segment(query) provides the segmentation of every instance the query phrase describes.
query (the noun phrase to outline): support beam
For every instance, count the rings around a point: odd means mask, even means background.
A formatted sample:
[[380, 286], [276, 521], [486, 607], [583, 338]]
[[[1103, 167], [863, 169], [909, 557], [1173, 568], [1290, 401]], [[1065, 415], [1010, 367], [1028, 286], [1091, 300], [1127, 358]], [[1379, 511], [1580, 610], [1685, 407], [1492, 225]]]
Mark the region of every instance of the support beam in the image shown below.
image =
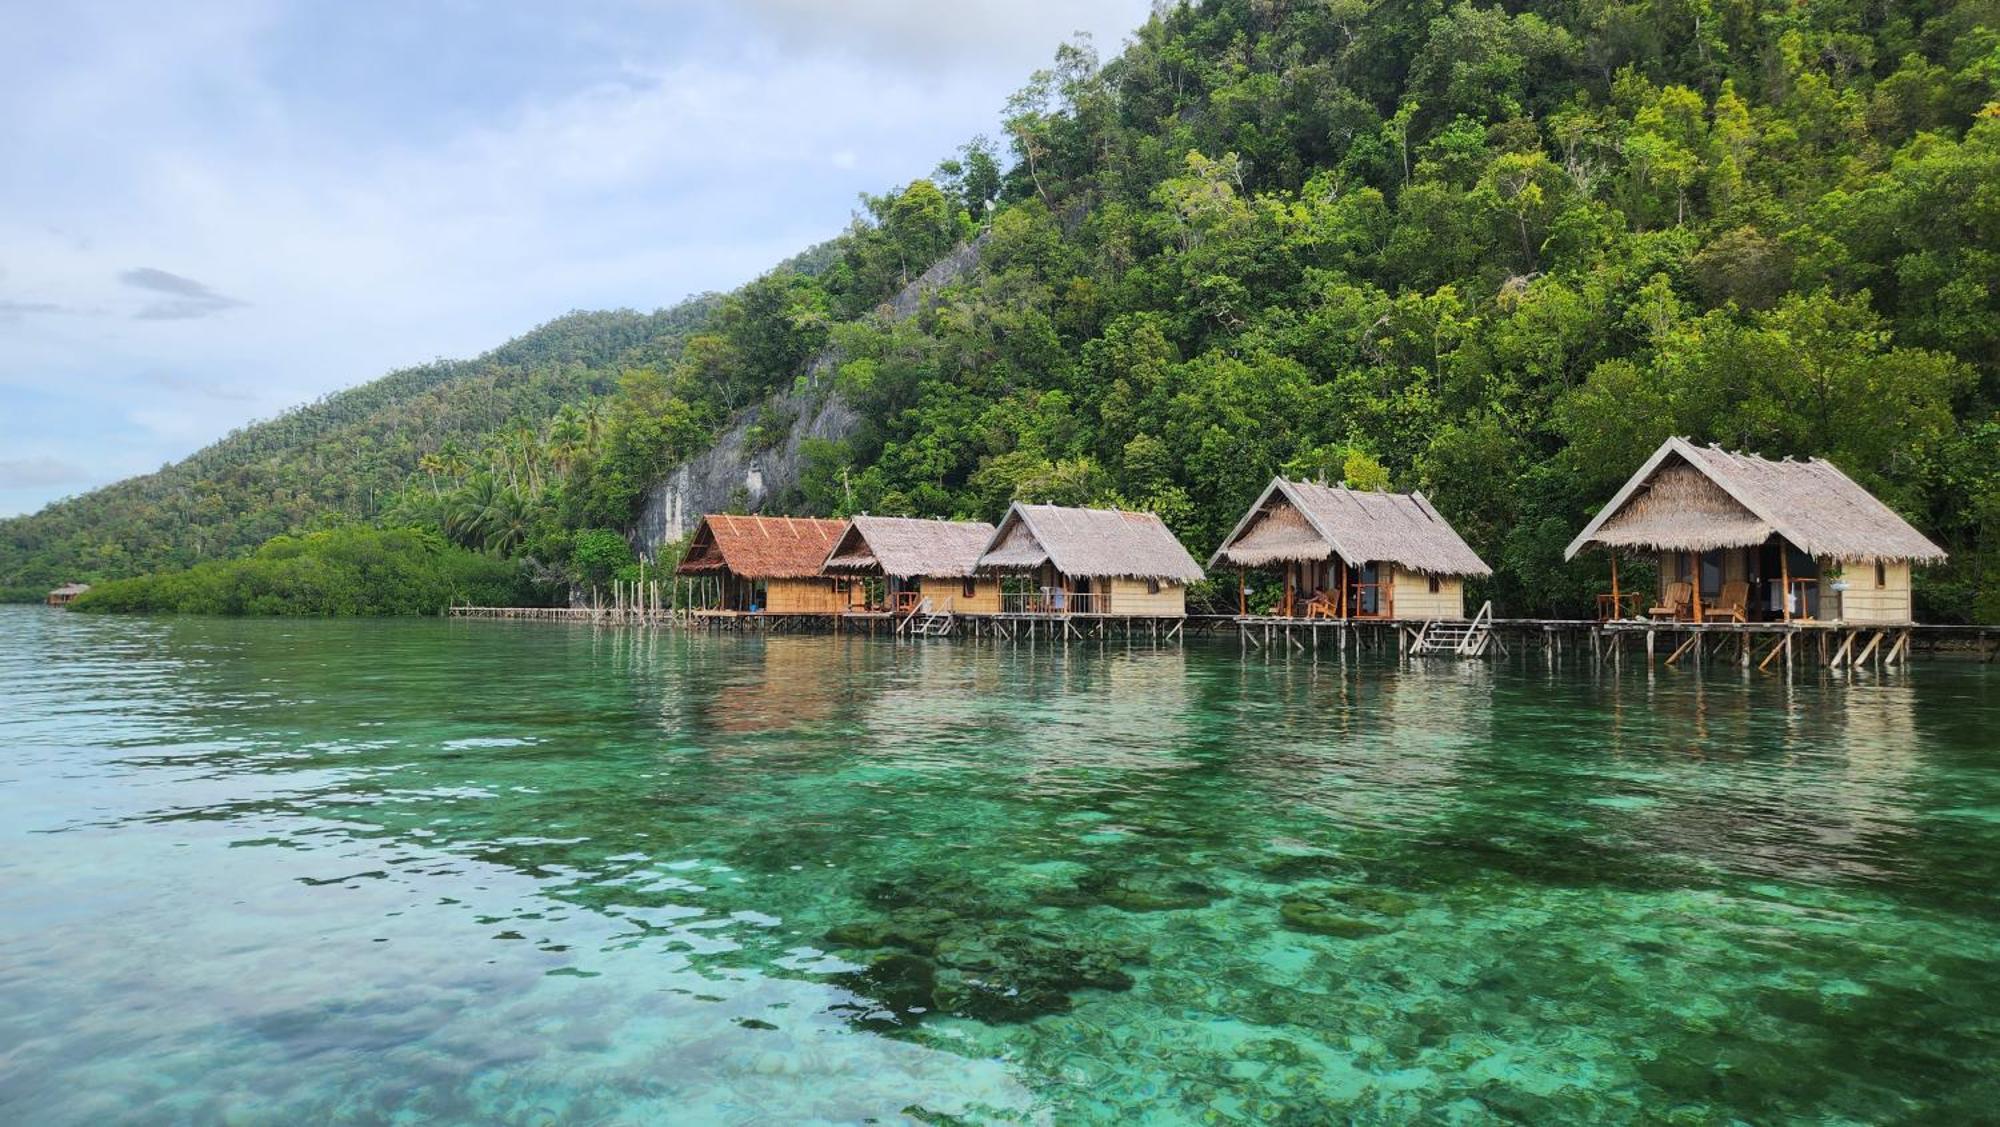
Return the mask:
[[1878, 630], [1866, 646], [1852, 660], [1853, 665], [1864, 665], [1884, 640], [1885, 633]]

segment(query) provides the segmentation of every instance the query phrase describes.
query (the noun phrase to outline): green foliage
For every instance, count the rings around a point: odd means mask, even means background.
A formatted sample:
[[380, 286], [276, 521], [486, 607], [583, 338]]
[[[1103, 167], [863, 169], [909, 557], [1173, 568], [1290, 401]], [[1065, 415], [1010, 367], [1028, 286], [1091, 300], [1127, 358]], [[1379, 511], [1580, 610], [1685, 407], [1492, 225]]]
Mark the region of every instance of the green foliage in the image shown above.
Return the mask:
[[[1946, 544], [1955, 562], [1926, 573], [1923, 612], [1940, 619], [1992, 613], [1974, 594], [1999, 560], [1980, 445], [2000, 393], [1999, 114], [1990, 9], [1942, 2], [1883, 17], [1840, 6], [1707, 8], [1639, 3], [1515, 12], [1493, 7], [1215, 4], [1162, 7], [1121, 56], [1100, 69], [1086, 46], [1067, 47], [1010, 102], [1006, 123], [1013, 154], [975, 273], [908, 322], [836, 324], [840, 388], [867, 419], [861, 434], [809, 468], [808, 506], [994, 517], [1012, 499], [1147, 504], [1199, 550], [1214, 544], [1273, 471], [1427, 492], [1498, 569], [1491, 593], [1519, 613], [1588, 611], [1596, 563], [1564, 564], [1560, 550], [1612, 488], [1668, 433], [1760, 451], [1832, 458]], [[966, 165], [947, 161], [939, 181], [954, 196]]]
[[602, 585], [625, 569], [636, 565], [637, 559], [624, 537], [616, 531], [602, 529], [590, 529], [576, 533], [571, 559], [578, 582]]
[[628, 312], [571, 313], [473, 361], [442, 362], [399, 372], [238, 431], [181, 462], [0, 524], [0, 584], [43, 591], [66, 580], [95, 581], [242, 556], [272, 537], [342, 522], [438, 523], [437, 503], [481, 470], [525, 490], [572, 472], [597, 430], [621, 365], [671, 362], [685, 334], [708, 318], [716, 299], [702, 298], [650, 315]]
[[245, 559], [206, 562], [188, 569], [98, 583], [71, 605], [78, 611], [181, 613], [240, 615], [353, 616], [435, 614], [453, 603], [479, 605], [533, 605], [542, 601], [519, 564], [453, 547], [435, 532], [414, 529], [349, 528], [273, 538]]

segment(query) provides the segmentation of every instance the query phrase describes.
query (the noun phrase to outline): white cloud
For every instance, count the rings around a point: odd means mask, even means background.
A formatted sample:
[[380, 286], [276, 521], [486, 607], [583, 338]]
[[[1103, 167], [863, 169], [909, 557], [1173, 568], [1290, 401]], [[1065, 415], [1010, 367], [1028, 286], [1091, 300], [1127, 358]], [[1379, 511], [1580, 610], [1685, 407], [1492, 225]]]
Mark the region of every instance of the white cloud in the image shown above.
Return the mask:
[[0, 489], [42, 488], [74, 485], [90, 480], [89, 471], [83, 466], [49, 457], [0, 459]]
[[[0, 149], [11, 153], [0, 194], [0, 408], [44, 401], [65, 426], [131, 426], [116, 460], [148, 469], [244, 423], [411, 362], [481, 351], [571, 308], [658, 307], [695, 292], [729, 287], [844, 226], [859, 191], [882, 192], [924, 172], [973, 133], [992, 132], [1004, 98], [1078, 26], [1096, 22], [1102, 47], [1145, 16], [1145, 2], [972, 4], [943, 19], [932, 5], [874, 1], [844, 6], [773, 0], [739, 10], [718, 4], [641, 14], [611, 5], [565, 11], [564, 23], [524, 38], [503, 25], [509, 14], [394, 8], [412, 20], [476, 19], [500, 41], [489, 57], [459, 46], [465, 26], [418, 29], [408, 50], [436, 66], [399, 66], [374, 38], [330, 39], [310, 22], [326, 11], [302, 4], [47, 6], [0, 42], [0, 100], [37, 111], [0, 118]], [[16, 451], [29, 436], [26, 411], [0, 410], [0, 450]], [[39, 436], [49, 457], [78, 462], [91, 437]], [[435, 90], [422, 79], [465, 70], [458, 84]], [[164, 278], [200, 289], [166, 293]]]

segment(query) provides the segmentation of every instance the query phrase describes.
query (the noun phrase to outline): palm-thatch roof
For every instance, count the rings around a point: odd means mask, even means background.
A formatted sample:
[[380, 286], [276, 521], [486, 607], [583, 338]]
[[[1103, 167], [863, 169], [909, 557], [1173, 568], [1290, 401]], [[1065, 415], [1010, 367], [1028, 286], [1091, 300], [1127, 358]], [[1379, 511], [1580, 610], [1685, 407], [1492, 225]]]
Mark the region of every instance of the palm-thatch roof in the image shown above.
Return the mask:
[[823, 571], [828, 574], [881, 575], [897, 578], [967, 578], [973, 576], [979, 557], [995, 531], [993, 524], [895, 517], [858, 516], [853, 518], [824, 562]]
[[49, 596], [75, 596], [87, 592], [90, 588], [90, 584], [70, 582], [58, 587], [49, 592]]
[[1384, 562], [1428, 575], [1487, 576], [1492, 571], [1422, 494], [1361, 491], [1275, 477], [1210, 560], [1209, 567], [1222, 562], [1244, 567], [1263, 567], [1278, 563], [1318, 561], [1337, 556], [1351, 564]]
[[1696, 551], [1761, 545], [1775, 534], [1807, 554], [1824, 559], [1942, 561], [1946, 553], [1831, 463], [1821, 459], [1775, 461], [1673, 437], [1667, 440], [1570, 544], [1564, 558], [1573, 558], [1586, 544], [1671, 551]]
[[1200, 580], [1204, 572], [1156, 514], [1150, 513], [1015, 503], [1009, 510], [978, 560], [978, 571], [985, 574], [1030, 572], [1047, 563], [1064, 575], [1082, 578], [1140, 578], [1185, 583]]
[[728, 572], [745, 579], [792, 579], [818, 576], [831, 548], [847, 526], [847, 521], [813, 518], [709, 514], [698, 524], [676, 573], [694, 575]]

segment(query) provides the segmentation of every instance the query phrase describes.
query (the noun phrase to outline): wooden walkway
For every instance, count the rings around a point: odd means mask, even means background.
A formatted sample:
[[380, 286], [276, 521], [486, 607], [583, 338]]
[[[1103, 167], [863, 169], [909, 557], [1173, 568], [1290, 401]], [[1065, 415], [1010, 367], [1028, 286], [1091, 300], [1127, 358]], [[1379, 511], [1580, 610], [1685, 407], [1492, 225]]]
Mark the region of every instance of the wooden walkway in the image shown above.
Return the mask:
[[[1523, 618], [1492, 618], [1495, 657], [1540, 651], [1553, 659], [1576, 654], [1607, 665], [1639, 659], [1676, 667], [1721, 663], [1764, 670], [1808, 663], [1832, 669], [1899, 667], [1917, 652], [1962, 654], [1988, 664], [2000, 659], [2000, 625], [1858, 625], [1810, 621], [1737, 623]], [[1388, 618], [1310, 619], [1247, 615], [1119, 616], [996, 614], [959, 616], [955, 635], [1011, 641], [1051, 640], [1063, 642], [1120, 638], [1178, 644], [1189, 634], [1237, 633], [1242, 650], [1409, 654], [1428, 620]], [[646, 603], [623, 602], [605, 607], [450, 607], [445, 614], [457, 618], [774, 632], [895, 633], [887, 613], [783, 614], [668, 608]]]

